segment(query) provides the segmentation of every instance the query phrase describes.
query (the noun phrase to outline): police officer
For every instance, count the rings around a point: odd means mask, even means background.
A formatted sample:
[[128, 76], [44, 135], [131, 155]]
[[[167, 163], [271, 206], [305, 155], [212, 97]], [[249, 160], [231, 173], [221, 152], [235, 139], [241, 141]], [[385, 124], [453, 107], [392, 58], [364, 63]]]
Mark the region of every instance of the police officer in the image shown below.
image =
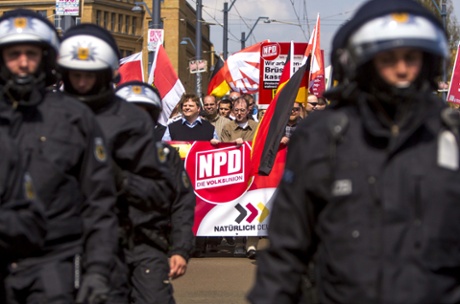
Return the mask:
[[447, 54], [447, 41], [445, 31], [438, 20], [415, 0], [373, 0], [364, 4], [349, 22], [340, 29], [334, 38], [332, 60], [336, 78], [342, 84], [328, 95], [335, 103], [319, 115], [313, 113], [299, 126], [290, 143], [285, 172], [274, 199], [269, 231], [270, 247], [259, 255], [256, 283], [249, 295], [250, 303], [298, 303], [302, 276], [308, 263], [316, 252], [319, 303], [460, 303], [460, 232], [459, 141], [458, 134], [459, 118], [433, 94], [436, 79]]
[[43, 244], [45, 238], [46, 228], [45, 212], [44, 207], [37, 198], [30, 175], [21, 166], [18, 151], [14, 144], [3, 131], [0, 127], [0, 152], [2, 157], [0, 157], [0, 270], [0, 303], [6, 303], [4, 283], [4, 278], [7, 274], [7, 267], [9, 262], [13, 261], [19, 257], [24, 258], [38, 251]]
[[[132, 301], [136, 303], [175, 303], [170, 279], [175, 279], [185, 274], [188, 260], [193, 250], [194, 236], [192, 230], [194, 220], [195, 196], [183, 164], [178, 152], [174, 147], [162, 142], [158, 142], [159, 154], [166, 162], [175, 182], [175, 195], [166, 213], [154, 212], [150, 213], [140, 228], [149, 235], [148, 240], [136, 244], [134, 248], [127, 251], [127, 257], [131, 271], [131, 282], [133, 286]], [[162, 108], [158, 91], [150, 85], [138, 81], [126, 82], [117, 88], [116, 94], [127, 101], [134, 104], [147, 111], [155, 124], [157, 124]], [[151, 270], [151, 274], [146, 276], [145, 269]]]
[[[113, 165], [115, 174], [118, 193], [117, 204], [119, 219], [122, 228], [121, 241], [125, 248], [131, 248], [138, 242], [142, 243], [151, 241], [150, 229], [157, 224], [151, 214], [167, 214], [173, 194], [173, 186], [168, 169], [164, 163], [164, 159], [160, 159], [155, 142], [152, 121], [144, 111], [116, 96], [113, 87], [114, 83], [117, 79], [119, 58], [118, 48], [114, 39], [108, 31], [94, 24], [81, 24], [67, 30], [62, 41], [58, 63], [62, 76], [65, 92], [77, 98], [86, 105], [95, 113], [98, 120], [108, 141], [108, 148], [114, 161]], [[118, 267], [112, 271], [112, 289], [108, 303], [126, 303], [129, 291], [128, 286], [128, 273], [122, 262], [124, 262], [123, 250], [119, 251]]]
[[[114, 212], [115, 190], [110, 163], [110, 156], [106, 155], [103, 136], [91, 111], [77, 101], [61, 93], [48, 91], [47, 87], [56, 82], [55, 64], [59, 45], [57, 32], [49, 21], [33, 11], [18, 9], [5, 13], [0, 19], [0, 127], [10, 135], [18, 146], [33, 180], [38, 196], [46, 206], [47, 232], [43, 249], [32, 257], [18, 260], [10, 264], [10, 273], [7, 278], [8, 301], [12, 303], [74, 303], [75, 287], [79, 287], [78, 296], [80, 302], [101, 303], [107, 296], [109, 270], [115, 255], [117, 219]], [[83, 253], [83, 261], [79, 258]], [[84, 268], [83, 274], [79, 266]]]

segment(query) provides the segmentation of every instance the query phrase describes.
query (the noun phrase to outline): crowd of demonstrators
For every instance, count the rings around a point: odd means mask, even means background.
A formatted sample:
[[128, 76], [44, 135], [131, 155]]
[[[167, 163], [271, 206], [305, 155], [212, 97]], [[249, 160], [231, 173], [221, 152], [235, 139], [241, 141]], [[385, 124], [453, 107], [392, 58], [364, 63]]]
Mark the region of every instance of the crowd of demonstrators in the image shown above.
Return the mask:
[[[75, 303], [75, 287], [79, 287], [77, 298], [84, 302], [94, 303], [108, 299], [109, 277], [117, 247], [117, 221], [115, 213], [115, 188], [112, 175], [111, 160], [102, 131], [90, 109], [73, 98], [60, 92], [50, 91], [46, 88], [56, 83], [56, 59], [59, 49], [59, 38], [54, 26], [45, 18], [30, 10], [18, 9], [4, 13], [0, 20], [0, 75], [1, 129], [7, 133], [18, 148], [18, 152], [33, 181], [37, 196], [43, 203], [45, 207], [47, 233], [43, 247], [27, 256], [17, 256], [8, 266], [5, 282], [6, 303]], [[75, 280], [76, 273], [81, 280]]]
[[299, 303], [303, 276], [309, 262], [315, 257], [319, 303], [460, 303], [460, 261], [458, 251], [460, 240], [459, 169], [459, 115], [433, 94], [442, 65], [448, 54], [447, 38], [441, 22], [418, 2], [409, 0], [387, 0], [384, 5], [379, 0], [371, 0], [362, 5], [351, 19], [340, 28], [333, 40], [331, 60], [338, 85], [325, 94], [333, 103], [320, 115], [312, 114], [298, 126], [290, 142], [284, 175], [273, 200], [269, 231], [270, 246], [258, 254], [256, 281], [248, 296], [251, 303]]
[[[131, 277], [133, 292], [132, 300], [136, 303], [174, 303], [173, 294], [170, 279], [175, 279], [185, 274], [187, 267], [187, 263], [192, 253], [194, 245], [194, 238], [192, 230], [196, 198], [188, 176], [178, 152], [175, 148], [164, 142], [158, 142], [158, 148], [161, 156], [176, 182], [175, 187], [174, 198], [163, 212], [152, 212], [151, 224], [148, 235], [152, 242], [136, 245], [134, 252], [128, 252], [128, 260], [134, 260], [130, 268], [135, 269]], [[117, 88], [116, 94], [127, 101], [136, 105], [149, 113], [153, 123], [157, 124], [162, 108], [158, 91], [150, 85], [142, 82], [127, 82]], [[150, 272], [145, 273], [146, 269]]]

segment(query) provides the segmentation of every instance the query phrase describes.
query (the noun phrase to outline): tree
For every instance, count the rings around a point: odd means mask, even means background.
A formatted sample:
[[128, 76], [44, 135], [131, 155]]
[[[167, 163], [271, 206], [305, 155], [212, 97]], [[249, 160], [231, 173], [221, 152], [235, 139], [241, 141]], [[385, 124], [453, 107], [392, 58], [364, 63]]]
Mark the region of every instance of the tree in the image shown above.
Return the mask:
[[454, 62], [458, 44], [460, 41], [460, 26], [459, 26], [455, 16], [453, 14], [453, 7], [452, 0], [418, 0], [420, 3], [432, 11], [435, 15], [439, 17], [442, 22], [442, 18], [441, 14], [442, 8], [442, 3], [444, 2], [446, 6], [446, 24], [445, 26], [447, 31], [450, 53], [450, 61], [447, 68], [448, 74], [448, 80], [450, 77], [450, 73], [451, 73]]

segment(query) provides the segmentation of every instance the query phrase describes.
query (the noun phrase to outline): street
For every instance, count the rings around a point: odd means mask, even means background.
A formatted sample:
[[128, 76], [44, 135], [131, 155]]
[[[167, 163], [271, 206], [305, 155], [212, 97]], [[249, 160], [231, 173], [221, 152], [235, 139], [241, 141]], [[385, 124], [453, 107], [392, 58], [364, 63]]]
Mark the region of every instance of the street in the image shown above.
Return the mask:
[[256, 268], [256, 261], [245, 258], [239, 258], [233, 257], [229, 254], [223, 254], [215, 253], [202, 258], [192, 258], [189, 263], [187, 272], [184, 277], [178, 279], [173, 281], [175, 301], [179, 304], [247, 304], [248, 302], [245, 297], [247, 293], [252, 286], [254, 281]]

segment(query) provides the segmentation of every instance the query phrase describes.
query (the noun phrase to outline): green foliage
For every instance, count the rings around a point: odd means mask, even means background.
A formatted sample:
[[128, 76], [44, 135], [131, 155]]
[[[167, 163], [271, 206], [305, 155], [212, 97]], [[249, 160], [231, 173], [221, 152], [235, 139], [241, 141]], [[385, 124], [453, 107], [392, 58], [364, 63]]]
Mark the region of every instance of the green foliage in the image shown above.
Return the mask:
[[451, 58], [448, 66], [446, 71], [449, 71], [448, 80], [450, 79], [450, 72], [453, 66], [458, 45], [460, 41], [460, 27], [458, 21], [453, 13], [453, 5], [452, 0], [417, 0], [422, 4], [433, 12], [437, 16], [443, 21], [441, 14], [442, 8], [441, 2], [445, 1], [446, 5], [446, 12], [445, 25], [448, 37]]

